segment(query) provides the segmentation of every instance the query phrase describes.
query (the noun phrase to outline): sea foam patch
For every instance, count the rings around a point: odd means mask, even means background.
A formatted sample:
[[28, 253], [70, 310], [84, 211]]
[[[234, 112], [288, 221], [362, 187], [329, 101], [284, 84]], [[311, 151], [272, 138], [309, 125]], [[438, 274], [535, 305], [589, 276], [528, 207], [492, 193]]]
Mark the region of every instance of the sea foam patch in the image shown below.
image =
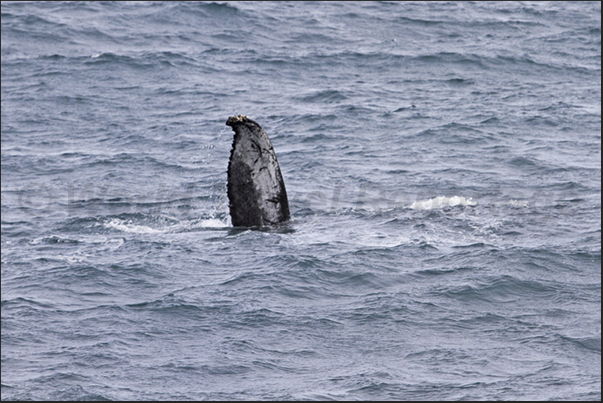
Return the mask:
[[449, 197], [442, 196], [422, 201], [416, 201], [412, 203], [409, 207], [416, 210], [427, 210], [447, 207], [462, 206], [475, 206], [478, 204], [470, 197], [468, 199], [462, 196], [457, 196]]

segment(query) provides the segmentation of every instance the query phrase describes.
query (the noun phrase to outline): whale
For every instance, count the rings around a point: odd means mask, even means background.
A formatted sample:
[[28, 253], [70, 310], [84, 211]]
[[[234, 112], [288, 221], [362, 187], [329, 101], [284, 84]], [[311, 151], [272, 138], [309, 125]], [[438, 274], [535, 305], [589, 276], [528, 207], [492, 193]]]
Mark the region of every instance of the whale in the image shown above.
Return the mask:
[[233, 129], [234, 135], [228, 167], [227, 191], [232, 225], [236, 227], [260, 227], [278, 224], [290, 220], [289, 204], [284, 182], [274, 149], [270, 140], [264, 129], [258, 123], [243, 115], [236, 115], [228, 118], [226, 125]]

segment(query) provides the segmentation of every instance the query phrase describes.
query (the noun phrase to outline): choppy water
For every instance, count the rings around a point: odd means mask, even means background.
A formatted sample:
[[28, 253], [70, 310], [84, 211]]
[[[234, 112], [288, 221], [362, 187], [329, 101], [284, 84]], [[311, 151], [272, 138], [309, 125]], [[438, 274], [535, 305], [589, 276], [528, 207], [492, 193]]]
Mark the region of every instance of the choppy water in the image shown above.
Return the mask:
[[[396, 399], [601, 400], [601, 2], [462, 2], [210, 3], [2, 2], [2, 399]], [[224, 123], [233, 114], [244, 114], [261, 123], [273, 141], [289, 194], [293, 222], [262, 230], [235, 229], [230, 226], [225, 185], [232, 132]]]

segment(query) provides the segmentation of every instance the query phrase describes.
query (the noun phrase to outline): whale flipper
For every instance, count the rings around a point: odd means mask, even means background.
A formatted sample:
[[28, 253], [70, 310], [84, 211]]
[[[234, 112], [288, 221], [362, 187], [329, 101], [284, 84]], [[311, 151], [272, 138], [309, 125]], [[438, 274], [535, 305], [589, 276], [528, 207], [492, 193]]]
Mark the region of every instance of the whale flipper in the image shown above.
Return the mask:
[[231, 126], [235, 133], [228, 168], [228, 182], [227, 189], [232, 226], [262, 226], [284, 222], [290, 219], [289, 205], [284, 183], [280, 169], [272, 144], [266, 133], [258, 123], [242, 115], [227, 118], [226, 125]]

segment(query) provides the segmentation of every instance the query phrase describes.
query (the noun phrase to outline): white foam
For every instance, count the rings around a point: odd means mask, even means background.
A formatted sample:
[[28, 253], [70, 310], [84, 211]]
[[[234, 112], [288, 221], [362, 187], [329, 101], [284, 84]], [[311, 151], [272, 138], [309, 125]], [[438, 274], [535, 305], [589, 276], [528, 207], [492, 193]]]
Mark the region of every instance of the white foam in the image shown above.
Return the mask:
[[458, 205], [463, 206], [475, 206], [478, 204], [470, 197], [468, 199], [462, 196], [457, 196], [449, 197], [442, 196], [422, 201], [415, 201], [408, 207], [417, 210], [428, 210], [447, 207], [453, 207]]
[[221, 220], [217, 218], [212, 218], [188, 221], [179, 222], [175, 224], [159, 226], [155, 228], [145, 225], [132, 223], [132, 220], [124, 220], [117, 218], [115, 218], [104, 224], [105, 228], [114, 229], [125, 233], [146, 234], [159, 234], [185, 232], [192, 229], [199, 228], [227, 228], [231, 226], [228, 220]]
[[510, 205], [516, 207], [527, 207], [528, 205], [528, 201], [526, 200], [511, 200], [507, 203]]
[[161, 233], [165, 232], [165, 228], [161, 229], [155, 229], [148, 226], [134, 224], [130, 221], [126, 221], [119, 219], [115, 218], [108, 222], [103, 225], [107, 228], [116, 229], [123, 232], [129, 233], [148, 234], [152, 234]]
[[196, 228], [227, 228], [231, 226], [229, 220], [221, 220], [217, 218], [211, 218], [207, 219], [202, 219], [196, 222], [189, 224], [189, 228], [193, 229]]
[[202, 228], [218, 228], [229, 227], [228, 223], [224, 222], [220, 219], [214, 218], [215, 219], [210, 219], [202, 220], [200, 224]]

